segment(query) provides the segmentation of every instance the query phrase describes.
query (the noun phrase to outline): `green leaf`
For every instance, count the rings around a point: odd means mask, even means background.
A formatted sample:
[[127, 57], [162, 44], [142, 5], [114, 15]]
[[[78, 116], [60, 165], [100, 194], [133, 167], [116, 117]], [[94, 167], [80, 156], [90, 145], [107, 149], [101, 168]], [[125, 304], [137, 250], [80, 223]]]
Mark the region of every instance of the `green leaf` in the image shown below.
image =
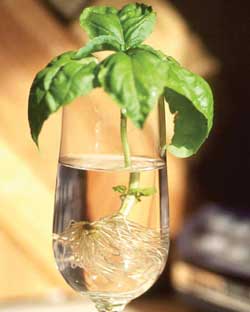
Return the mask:
[[123, 7], [118, 13], [122, 27], [123, 31], [124, 39], [126, 45], [126, 49], [134, 47], [141, 43], [150, 35], [153, 30], [156, 19], [156, 15], [154, 11], [153, 13], [152, 7], [143, 4], [135, 3], [133, 4], [129, 4]]
[[107, 36], [111, 37], [122, 45], [124, 45], [124, 40], [122, 27], [118, 15], [118, 10], [114, 8], [106, 6], [95, 6], [84, 9], [80, 17], [80, 24], [87, 33], [90, 39], [93, 39], [100, 36]]
[[165, 98], [169, 105], [171, 113], [175, 114], [175, 120], [174, 135], [168, 149], [171, 153], [178, 157], [188, 157], [195, 154], [207, 137], [211, 129], [213, 120], [213, 98], [211, 90], [206, 81], [199, 76], [183, 68], [172, 58], [168, 58], [169, 69], [168, 73], [167, 86], [165, 89]]
[[134, 188], [129, 191], [129, 194], [137, 194], [137, 196], [150, 196], [155, 194], [156, 192], [156, 188], [154, 187], [148, 187], [146, 188]]
[[151, 7], [146, 5], [136, 3], [138, 4], [129, 4], [125, 6], [120, 10], [106, 6], [95, 6], [84, 9], [80, 17], [80, 24], [87, 33], [90, 39], [89, 43], [79, 51], [77, 57], [85, 56], [90, 53], [102, 50], [107, 50], [124, 51], [136, 46], [144, 41], [151, 33], [155, 24], [156, 16]]
[[122, 194], [126, 194], [127, 190], [127, 187], [124, 185], [116, 185], [118, 186], [114, 186], [113, 189], [114, 191]]
[[51, 114], [57, 111], [60, 107], [73, 101], [77, 97], [85, 94], [93, 88], [94, 73], [96, 66], [96, 60], [94, 57], [90, 57], [77, 61], [72, 59], [76, 52], [67, 52], [54, 59], [42, 70], [38, 73], [34, 80], [30, 91], [28, 112], [29, 122], [32, 138], [38, 146], [38, 137], [44, 122]]
[[160, 96], [163, 92], [165, 83], [165, 78], [167, 74], [167, 63], [162, 61], [159, 57], [148, 51], [138, 48], [129, 50], [127, 53], [122, 52], [118, 52], [110, 56], [101, 63], [98, 75], [99, 83], [104, 89], [122, 108], [126, 109], [126, 114], [133, 122], [138, 127], [142, 127], [149, 113]]
[[155, 194], [157, 192], [155, 187], [139, 188], [132, 188], [128, 190], [126, 186], [124, 185], [118, 185], [113, 187], [113, 190], [121, 194], [120, 196], [123, 201], [127, 195], [131, 195], [135, 196], [138, 201], [141, 201], [141, 197], [144, 196], [151, 196]]
[[100, 36], [95, 38], [90, 41], [75, 54], [74, 58], [75, 60], [80, 59], [89, 55], [92, 53], [100, 51], [108, 50], [115, 51], [120, 51], [121, 49], [121, 45], [114, 37], [110, 36]]
[[151, 53], [163, 61], [167, 61], [168, 58], [167, 57], [164, 53], [159, 50], [156, 50], [150, 46], [145, 44], [141, 44], [136, 47], [142, 50], [144, 50]]
[[128, 191], [128, 195], [134, 195], [138, 201], [141, 201], [141, 197], [144, 196], [151, 196], [155, 194], [157, 192], [155, 187], [149, 187], [145, 188], [135, 188], [131, 189]]
[[140, 190], [140, 194], [143, 196], [149, 196], [153, 195], [157, 192], [155, 187], [149, 187], [147, 188], [141, 188]]

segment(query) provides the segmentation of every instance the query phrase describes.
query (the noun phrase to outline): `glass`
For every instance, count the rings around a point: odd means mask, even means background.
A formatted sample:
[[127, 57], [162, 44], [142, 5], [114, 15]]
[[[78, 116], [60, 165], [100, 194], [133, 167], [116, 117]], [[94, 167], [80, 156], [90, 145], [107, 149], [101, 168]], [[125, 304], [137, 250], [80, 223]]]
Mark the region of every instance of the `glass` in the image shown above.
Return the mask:
[[169, 246], [168, 223], [168, 200], [165, 143], [166, 142], [164, 105], [161, 101], [150, 114], [143, 129], [138, 129], [126, 118], [125, 114], [102, 90], [96, 90], [89, 95], [63, 108], [62, 132], [55, 201], [53, 233], [53, 247], [58, 268], [66, 281], [73, 289], [83, 294], [88, 294], [95, 304], [98, 311], [122, 311], [127, 303], [147, 291], [155, 282], [165, 266]]

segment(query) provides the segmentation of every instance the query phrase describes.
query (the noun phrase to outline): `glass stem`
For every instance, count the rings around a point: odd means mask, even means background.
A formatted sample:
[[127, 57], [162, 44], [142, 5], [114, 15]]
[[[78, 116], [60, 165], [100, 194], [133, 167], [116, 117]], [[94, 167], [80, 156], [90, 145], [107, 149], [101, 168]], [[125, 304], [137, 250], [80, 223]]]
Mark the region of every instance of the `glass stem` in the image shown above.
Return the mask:
[[[124, 157], [124, 163], [126, 168], [131, 166], [131, 156], [130, 149], [128, 141], [127, 132], [127, 117], [124, 111], [122, 109], [121, 111], [120, 132], [123, 149]], [[136, 204], [137, 200], [135, 196], [131, 194], [131, 195], [127, 194], [123, 200], [119, 212], [126, 216], [127, 216], [134, 205]], [[138, 172], [131, 172], [129, 177], [128, 192], [139, 187], [140, 179], [140, 173]]]
[[124, 310], [125, 306], [125, 304], [111, 304], [104, 302], [98, 302], [96, 305], [96, 307], [98, 311], [99, 312], [122, 312]]

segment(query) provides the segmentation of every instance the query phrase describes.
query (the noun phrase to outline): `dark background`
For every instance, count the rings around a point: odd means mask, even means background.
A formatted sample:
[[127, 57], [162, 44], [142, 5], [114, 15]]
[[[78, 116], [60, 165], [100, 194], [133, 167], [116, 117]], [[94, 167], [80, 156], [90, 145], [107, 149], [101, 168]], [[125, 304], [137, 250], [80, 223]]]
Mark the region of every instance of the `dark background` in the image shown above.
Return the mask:
[[210, 81], [214, 90], [215, 102], [215, 125], [206, 147], [195, 164], [191, 173], [195, 179], [197, 191], [203, 199], [233, 206], [242, 206], [249, 209], [250, 146], [249, 116], [250, 112], [250, 89], [249, 80], [250, 64], [249, 60], [250, 52], [250, 20], [249, 16], [250, 6], [250, 1], [234, 1], [230, 0], [208, 1], [191, 0], [193, 1], [172, 0], [173, 4], [188, 22], [193, 30], [198, 33], [210, 52], [219, 60], [220, 68], [218, 75]]

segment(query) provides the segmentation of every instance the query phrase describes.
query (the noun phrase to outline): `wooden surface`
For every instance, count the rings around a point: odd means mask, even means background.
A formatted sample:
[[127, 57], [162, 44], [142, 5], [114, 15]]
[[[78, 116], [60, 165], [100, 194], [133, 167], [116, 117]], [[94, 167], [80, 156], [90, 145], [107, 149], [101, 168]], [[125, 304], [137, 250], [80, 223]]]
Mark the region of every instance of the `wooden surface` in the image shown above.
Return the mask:
[[[0, 63], [1, 69], [0, 82], [1, 86], [0, 93], [0, 195], [1, 199], [0, 212], [0, 241], [3, 249], [0, 255], [0, 300], [4, 301], [18, 298], [39, 297], [46, 296], [53, 289], [63, 289], [64, 293], [70, 295], [72, 293], [57, 271], [54, 263], [51, 245], [51, 234], [53, 213], [54, 191], [60, 135], [60, 113], [53, 116], [44, 126], [40, 142], [40, 152], [38, 152], [31, 140], [28, 127], [27, 114], [27, 103], [29, 89], [35, 74], [39, 70], [54, 56], [64, 51], [78, 48], [81, 42], [79, 31], [74, 25], [67, 27], [60, 24], [37, 0], [0, 0]], [[188, 41], [192, 36], [178, 14], [170, 7], [162, 1], [151, 1], [159, 14], [157, 36], [150, 39], [151, 43], [159, 47], [166, 43], [165, 49], [172, 52], [176, 51], [182, 61], [193, 68], [199, 64], [203, 64], [198, 71], [207, 71], [210, 63], [200, 61], [204, 58], [200, 43], [196, 46], [195, 52], [197, 63], [192, 57], [192, 67], [189, 57], [195, 39], [192, 44]], [[185, 200], [186, 184], [186, 162], [169, 157], [168, 167], [169, 173], [171, 216], [171, 223], [173, 234], [177, 231], [181, 224], [182, 208]]]
[[[96, 312], [94, 305], [86, 299], [82, 299], [81, 301], [73, 302], [58, 303], [36, 304], [22, 304], [6, 306], [6, 305], [0, 306], [1, 312], [83, 312]], [[166, 298], [160, 297], [157, 299], [140, 299], [132, 302], [125, 308], [124, 312], [202, 312], [192, 308], [181, 302], [177, 299], [173, 298]]]
[[48, 122], [43, 134], [46, 140], [41, 139], [41, 152], [39, 153], [30, 139], [27, 117], [27, 103], [29, 88], [36, 72], [42, 67], [55, 55], [75, 47], [67, 31], [35, 1], [25, 0], [25, 8], [22, 1], [8, 0], [1, 0], [0, 5], [0, 36], [1, 40], [0, 51], [0, 64], [2, 72], [0, 76], [1, 89], [0, 94], [0, 168], [1, 172], [0, 183], [0, 194], [1, 198], [0, 213], [0, 235], [6, 249], [0, 255], [0, 300], [7, 300], [22, 297], [43, 296], [52, 289], [60, 287], [68, 291], [69, 289], [57, 271], [54, 263], [51, 245], [51, 238], [55, 179], [59, 144], [60, 114], [56, 115]]

